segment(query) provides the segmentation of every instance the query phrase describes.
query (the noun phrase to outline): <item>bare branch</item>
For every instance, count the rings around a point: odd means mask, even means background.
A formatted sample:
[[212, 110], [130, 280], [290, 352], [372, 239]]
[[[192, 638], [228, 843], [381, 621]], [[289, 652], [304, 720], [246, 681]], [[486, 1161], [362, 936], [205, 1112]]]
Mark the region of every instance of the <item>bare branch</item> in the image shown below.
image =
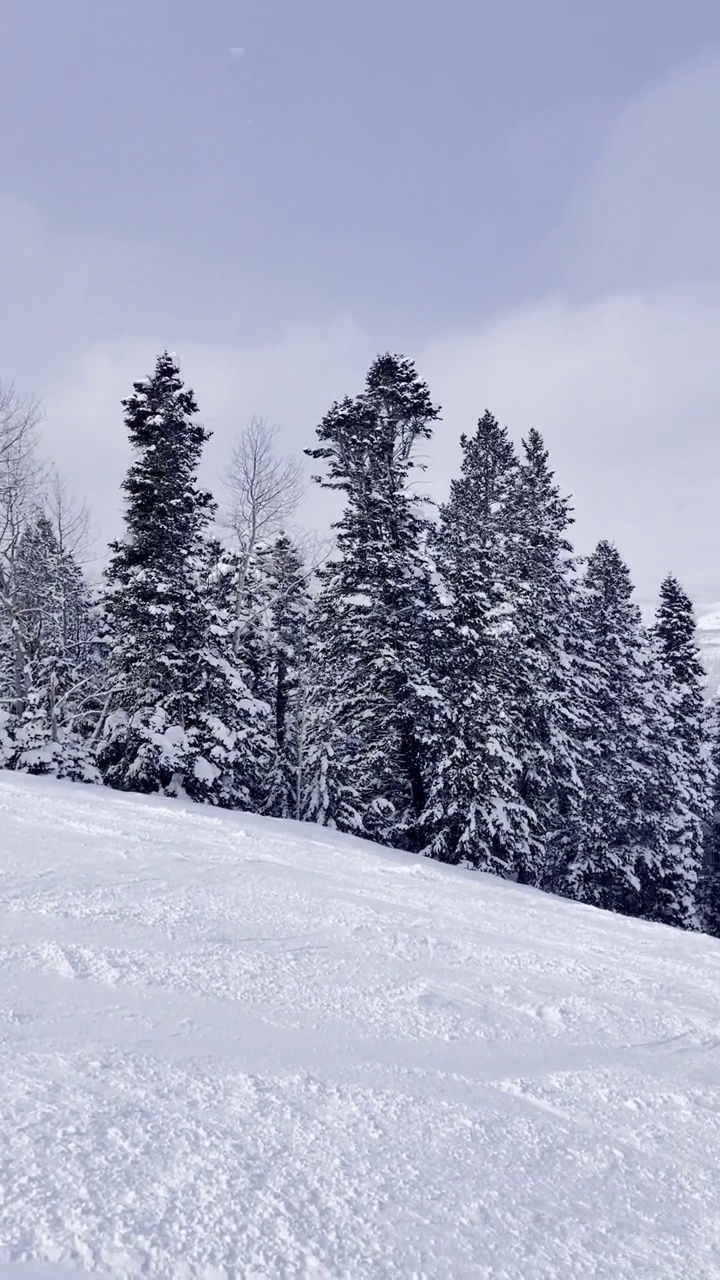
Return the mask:
[[20, 396], [13, 387], [0, 385], [0, 620], [11, 638], [12, 696], [15, 711], [22, 711], [25, 694], [26, 676], [22, 611], [17, 608], [18, 592], [17, 567], [19, 547], [24, 530], [39, 508], [42, 491], [43, 469], [37, 458], [38, 428], [41, 415], [37, 402]]
[[12, 559], [19, 538], [26, 523], [38, 509], [44, 469], [37, 458], [38, 429], [42, 414], [35, 400], [21, 398], [13, 387], [0, 385], [0, 561]]
[[52, 468], [48, 482], [45, 503], [61, 551], [72, 555], [78, 563], [83, 563], [91, 557], [97, 538], [90, 507], [85, 499], [78, 499], [69, 489], [56, 468]]
[[13, 384], [4, 384], [0, 381], [0, 461], [4, 460], [24, 441], [31, 437], [34, 445], [37, 440], [37, 429], [42, 418], [42, 413], [39, 403], [31, 397], [22, 397], [16, 390]]
[[335, 550], [336, 540], [330, 533], [312, 529], [303, 528], [291, 530], [294, 544], [306, 569], [306, 582], [310, 583], [315, 575], [326, 563]]
[[297, 460], [280, 457], [275, 451], [277, 428], [269, 428], [263, 419], [253, 418], [236, 441], [223, 481], [229, 493], [225, 522], [234, 536], [241, 555], [236, 592], [236, 617], [238, 622], [233, 645], [238, 652], [242, 630], [241, 619], [245, 609], [246, 586], [251, 562], [259, 542], [279, 533], [302, 499], [306, 485], [302, 463]]
[[284, 457], [276, 452], [277, 428], [269, 428], [263, 419], [253, 418], [236, 441], [223, 481], [229, 493], [225, 522], [233, 532], [240, 546], [252, 551], [258, 542], [279, 533], [297, 508], [306, 490], [306, 481], [303, 464], [297, 459]]

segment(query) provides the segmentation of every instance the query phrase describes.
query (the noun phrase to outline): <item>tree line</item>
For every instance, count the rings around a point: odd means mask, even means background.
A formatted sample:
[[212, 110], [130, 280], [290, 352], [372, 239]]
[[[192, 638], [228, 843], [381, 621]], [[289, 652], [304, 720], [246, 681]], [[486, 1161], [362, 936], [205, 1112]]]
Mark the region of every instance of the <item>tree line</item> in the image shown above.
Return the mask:
[[274, 453], [272, 432], [253, 422], [236, 446], [226, 477], [232, 500], [221, 521], [215, 500], [197, 481], [207, 435], [174, 357], [165, 352], [122, 405], [134, 459], [123, 481], [125, 532], [112, 546], [100, 587], [90, 588], [81, 562], [88, 515], [38, 460], [38, 409], [10, 388], [0, 392], [0, 766], [327, 825], [446, 862], [475, 868], [617, 912], [720, 935], [719, 739], [715, 709], [706, 705], [691, 602], [672, 574], [662, 583], [655, 623], [644, 626], [627, 567], [614, 544], [603, 540], [585, 560], [572, 552], [572, 510], [555, 479], [542, 437], [532, 429], [519, 448], [489, 411], [461, 441], [461, 467], [438, 511], [417, 491], [422, 453], [440, 413], [410, 360], [385, 353], [372, 362], [362, 392], [332, 405], [317, 429], [314, 480], [342, 497], [333, 548], [320, 564], [288, 527], [301, 490], [301, 468]]

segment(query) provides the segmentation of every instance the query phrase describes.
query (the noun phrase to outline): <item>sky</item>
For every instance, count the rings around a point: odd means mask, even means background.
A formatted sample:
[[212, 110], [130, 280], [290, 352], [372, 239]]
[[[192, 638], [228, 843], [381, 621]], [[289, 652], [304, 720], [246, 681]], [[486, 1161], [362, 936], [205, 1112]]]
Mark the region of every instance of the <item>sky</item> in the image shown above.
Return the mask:
[[[458, 463], [458, 437], [489, 407], [519, 442], [532, 426], [543, 432], [559, 482], [574, 499], [576, 548], [585, 554], [601, 536], [614, 540], [629, 563], [640, 599], [651, 600], [667, 571], [676, 573], [698, 604], [720, 600], [716, 497], [720, 459], [720, 167], [720, 7], [710, 0], [607, 0], [600, 6], [569, 0], [442, 0], [103, 0], [3, 0], [0, 11], [2, 161], [0, 171], [0, 378], [43, 399], [45, 451], [93, 506], [102, 540], [120, 529], [119, 483], [129, 460], [120, 402], [165, 347], [176, 352], [211, 432], [203, 478], [222, 495], [219, 480], [234, 438], [254, 414], [277, 426], [282, 449], [297, 453], [314, 441], [314, 427], [335, 398], [360, 391], [367, 366], [379, 350], [411, 355], [443, 411], [429, 457], [433, 495], [441, 500]], [[328, 518], [316, 491], [306, 502], [305, 522]]]

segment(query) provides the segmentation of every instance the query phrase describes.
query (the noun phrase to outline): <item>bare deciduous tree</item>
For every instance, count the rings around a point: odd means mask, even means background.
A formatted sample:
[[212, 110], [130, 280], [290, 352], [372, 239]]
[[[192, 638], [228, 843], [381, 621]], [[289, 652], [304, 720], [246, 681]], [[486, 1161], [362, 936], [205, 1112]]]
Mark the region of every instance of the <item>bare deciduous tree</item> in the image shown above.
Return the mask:
[[223, 480], [229, 494], [226, 522], [232, 530], [241, 546], [254, 548], [258, 542], [280, 532], [294, 513], [303, 497], [306, 486], [303, 465], [298, 459], [283, 457], [276, 451], [278, 428], [270, 428], [263, 419], [253, 418], [236, 441]]
[[61, 551], [72, 555], [79, 564], [83, 564], [88, 560], [97, 540], [97, 536], [90, 508], [86, 500], [77, 498], [70, 490], [56, 468], [52, 468], [47, 485], [45, 499], [45, 506]]
[[[303, 465], [298, 459], [284, 457], [276, 451], [278, 428], [270, 428], [264, 420], [254, 417], [236, 440], [223, 480], [229, 495], [224, 522], [233, 535], [240, 558], [237, 586], [237, 610], [238, 623], [243, 614], [247, 580], [253, 556], [259, 544], [280, 533], [296, 510], [305, 492], [306, 484]], [[238, 626], [235, 644], [239, 645], [242, 628]]]
[[21, 538], [26, 527], [38, 508], [44, 477], [43, 469], [37, 458], [38, 431], [41, 413], [38, 403], [31, 398], [22, 398], [12, 385], [0, 385], [0, 622], [5, 633], [11, 655], [11, 670], [5, 674], [11, 693], [10, 698], [13, 710], [19, 713], [22, 709], [25, 695], [24, 635], [17, 606], [17, 561]]

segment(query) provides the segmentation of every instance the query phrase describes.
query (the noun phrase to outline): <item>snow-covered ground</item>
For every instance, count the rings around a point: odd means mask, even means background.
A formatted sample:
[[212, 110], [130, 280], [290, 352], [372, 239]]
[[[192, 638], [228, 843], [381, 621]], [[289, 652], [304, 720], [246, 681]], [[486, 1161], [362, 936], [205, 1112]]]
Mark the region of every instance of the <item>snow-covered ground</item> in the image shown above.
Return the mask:
[[310, 828], [0, 773], [0, 1275], [11, 1280], [69, 1280], [75, 1267], [97, 1276], [434, 1278], [720, 1277], [720, 945], [714, 941], [612, 916], [504, 883]]
[[699, 616], [697, 626], [697, 638], [701, 654], [708, 676], [708, 691], [714, 697], [720, 689], [720, 607], [716, 604], [713, 608], [709, 608]]

